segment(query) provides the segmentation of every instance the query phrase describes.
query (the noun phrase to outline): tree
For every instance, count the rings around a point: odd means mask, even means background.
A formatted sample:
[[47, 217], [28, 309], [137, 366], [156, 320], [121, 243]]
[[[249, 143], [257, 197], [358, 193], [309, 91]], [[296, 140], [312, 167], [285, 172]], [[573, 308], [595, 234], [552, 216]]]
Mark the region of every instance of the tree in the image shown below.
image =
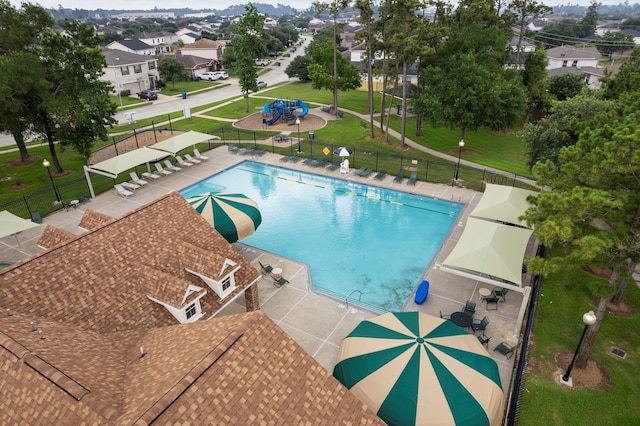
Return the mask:
[[368, 89], [368, 101], [370, 121], [369, 123], [370, 131], [370, 138], [375, 138], [374, 125], [374, 114], [373, 77], [373, 63], [375, 59], [373, 48], [373, 36], [372, 29], [374, 17], [373, 8], [372, 10], [373, 0], [356, 0], [355, 5], [360, 11], [358, 22], [365, 25], [365, 30], [358, 34], [357, 37], [360, 40], [364, 40], [366, 44], [366, 62]]
[[636, 47], [631, 53], [629, 57], [620, 67], [618, 73], [612, 76], [608, 71], [606, 75], [602, 80], [603, 85], [602, 90], [603, 96], [607, 99], [618, 99], [623, 92], [636, 90], [640, 85], [640, 47]]
[[623, 287], [630, 277], [640, 256], [640, 178], [640, 158], [637, 154], [638, 138], [640, 131], [640, 97], [638, 92], [624, 92], [615, 109], [597, 116], [580, 135], [578, 143], [561, 149], [558, 165], [550, 161], [536, 164], [533, 171], [539, 185], [551, 187], [550, 191], [543, 191], [536, 197], [534, 206], [527, 210], [525, 219], [534, 229], [536, 237], [548, 247], [563, 247], [548, 258], [536, 258], [529, 262], [530, 269], [535, 272], [548, 274], [560, 271], [567, 265], [592, 265], [611, 268], [613, 272], [609, 279], [610, 289], [595, 289], [600, 298], [596, 311], [597, 322], [590, 330], [575, 367], [583, 368], [586, 364], [615, 286]]
[[552, 11], [552, 8], [533, 0], [513, 0], [509, 7], [516, 15], [519, 29], [518, 36], [518, 42], [516, 48], [516, 54], [515, 61], [516, 67], [520, 67], [520, 62], [522, 41], [527, 27], [525, 25], [527, 20], [533, 18], [543, 15]]
[[[338, 82], [340, 78], [338, 71], [337, 38], [337, 32], [338, 26], [337, 19], [339, 12], [347, 7], [349, 3], [349, 0], [334, 0], [330, 3], [320, 2], [314, 2], [313, 4], [319, 12], [326, 10], [328, 9], [333, 19], [333, 44], [332, 48], [333, 58], [333, 71], [332, 76], [333, 88], [331, 89], [333, 94], [333, 109], [334, 113], [337, 113], [338, 107]], [[324, 83], [328, 82], [326, 79]]]
[[529, 167], [533, 167], [536, 163], [549, 161], [555, 164], [559, 163], [559, 154], [561, 149], [576, 144], [580, 134], [588, 123], [594, 119], [596, 115], [611, 110], [614, 106], [613, 102], [600, 99], [590, 92], [585, 93], [555, 104], [550, 114], [535, 124], [526, 124], [523, 135]]
[[558, 101], [564, 101], [577, 95], [582, 91], [585, 86], [584, 81], [584, 77], [580, 75], [565, 74], [565, 75], [556, 76], [549, 79], [549, 94], [553, 95]]
[[158, 70], [165, 80], [171, 81], [173, 87], [175, 87], [175, 81], [181, 81], [186, 79], [184, 68], [184, 65], [172, 56], [165, 56], [159, 61], [158, 66]]
[[587, 37], [594, 34], [597, 26], [598, 16], [597, 7], [598, 9], [598, 3], [594, 0], [592, 0], [585, 14], [579, 23], [577, 30], [577, 36], [581, 38]]
[[[325, 89], [334, 92], [334, 101], [337, 100], [337, 90], [345, 91], [354, 90], [359, 87], [361, 83], [358, 69], [350, 63], [347, 59], [340, 55], [335, 58], [333, 56], [334, 49], [330, 42], [323, 43], [314, 45], [311, 54], [311, 63], [308, 67], [308, 72], [314, 89]], [[334, 66], [337, 71], [333, 71]], [[337, 80], [333, 77], [337, 75]]]
[[626, 51], [634, 48], [635, 46], [633, 36], [620, 32], [611, 32], [607, 31], [601, 38], [595, 41], [595, 46], [601, 54], [606, 55], [610, 58], [612, 57], [613, 53]]
[[310, 56], [304, 55], [296, 56], [287, 67], [284, 72], [290, 77], [297, 77], [301, 80], [310, 80], [308, 71], [308, 67], [311, 62]]
[[537, 117], [546, 111], [551, 106], [551, 97], [548, 92], [549, 85], [546, 67], [548, 63], [546, 52], [544, 47], [539, 47], [536, 51], [532, 52], [526, 57], [524, 70], [522, 70], [522, 80], [528, 96], [526, 122], [528, 122], [532, 116]]
[[564, 19], [545, 26], [542, 31], [537, 32], [534, 37], [536, 42], [544, 45], [546, 49], [554, 47], [561, 46], [565, 44], [571, 44], [575, 43], [577, 35], [576, 29], [578, 24], [574, 19]]

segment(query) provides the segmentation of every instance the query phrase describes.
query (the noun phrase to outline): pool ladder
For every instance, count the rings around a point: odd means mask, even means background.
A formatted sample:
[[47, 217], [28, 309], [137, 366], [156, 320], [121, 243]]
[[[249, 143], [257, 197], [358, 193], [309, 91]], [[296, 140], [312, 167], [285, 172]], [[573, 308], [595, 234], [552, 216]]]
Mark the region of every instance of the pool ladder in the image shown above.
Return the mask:
[[347, 312], [349, 309], [349, 304], [348, 300], [350, 296], [354, 293], [359, 293], [358, 303], [359, 302], [361, 302], [362, 292], [359, 290], [353, 290], [345, 297], [344, 301], [345, 301]]

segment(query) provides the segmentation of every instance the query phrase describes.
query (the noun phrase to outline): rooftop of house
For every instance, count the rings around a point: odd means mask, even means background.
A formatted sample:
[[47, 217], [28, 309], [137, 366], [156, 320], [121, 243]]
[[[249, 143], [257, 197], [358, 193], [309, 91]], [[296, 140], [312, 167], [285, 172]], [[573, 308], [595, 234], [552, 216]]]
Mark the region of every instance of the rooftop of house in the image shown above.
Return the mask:
[[582, 47], [563, 46], [552, 48], [547, 50], [547, 54], [548, 58], [553, 59], [560, 59], [564, 60], [573, 59], [599, 59], [601, 56], [600, 52], [595, 48], [591, 47]]

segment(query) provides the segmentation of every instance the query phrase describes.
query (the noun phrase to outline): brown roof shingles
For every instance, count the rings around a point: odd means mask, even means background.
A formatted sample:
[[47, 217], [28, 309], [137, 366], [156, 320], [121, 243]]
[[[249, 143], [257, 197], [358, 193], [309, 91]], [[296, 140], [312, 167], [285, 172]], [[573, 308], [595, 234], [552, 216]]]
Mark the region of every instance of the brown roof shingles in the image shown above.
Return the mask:
[[77, 236], [65, 230], [49, 225], [47, 225], [41, 236], [38, 241], [37, 245], [44, 249], [48, 249], [54, 247], [59, 244], [72, 240]]

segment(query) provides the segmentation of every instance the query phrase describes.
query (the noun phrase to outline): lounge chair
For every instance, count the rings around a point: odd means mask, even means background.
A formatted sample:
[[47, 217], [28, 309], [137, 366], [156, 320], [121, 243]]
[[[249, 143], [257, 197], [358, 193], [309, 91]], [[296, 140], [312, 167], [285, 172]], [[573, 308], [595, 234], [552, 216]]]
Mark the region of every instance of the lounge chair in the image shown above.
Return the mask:
[[142, 186], [147, 185], [148, 183], [148, 182], [144, 180], [139, 178], [136, 172], [134, 171], [135, 172], [130, 172], [130, 176], [132, 180], [132, 183]]
[[295, 156], [287, 154], [282, 156], [281, 157], [279, 161], [286, 162], [287, 162], [293, 158]]
[[402, 169], [400, 169], [398, 173], [394, 179], [394, 182], [401, 182], [404, 178], [404, 170]]
[[194, 158], [189, 154], [185, 154], [186, 161], [191, 163], [194, 164], [201, 164], [202, 162], [203, 161]]
[[359, 175], [362, 177], [368, 177], [373, 171], [373, 170], [369, 168], [365, 168]]
[[386, 170], [382, 170], [378, 172], [374, 178], [377, 180], [382, 180], [387, 174]]
[[488, 348], [489, 341], [490, 341], [492, 337], [491, 336], [487, 336], [484, 334], [476, 336], [481, 344], [486, 346]]
[[79, 202], [74, 203], [70, 203], [63, 200], [61, 200], [62, 207], [66, 210], [65, 211], [76, 208], [79, 203]]
[[355, 173], [356, 175], [360, 176], [362, 172], [363, 173], [367, 168], [366, 167], [362, 167], [358, 169]]
[[311, 164], [314, 160], [314, 159], [313, 155], [309, 155], [309, 157], [304, 160], [303, 163], [304, 164]]
[[116, 184], [115, 186], [114, 184], [114, 189], [116, 190], [117, 194], [122, 196], [126, 198], [133, 195], [134, 194], [133, 192], [126, 189], [120, 184]]
[[196, 159], [203, 161], [206, 161], [210, 158], [202, 155], [197, 148], [194, 148], [193, 152]]
[[233, 144], [229, 144], [228, 147], [229, 152], [236, 153], [238, 153], [239, 148]]
[[463, 312], [473, 317], [476, 307], [476, 302], [472, 301], [467, 301], [464, 308]]
[[169, 170], [164, 169], [160, 163], [156, 163], [155, 165], [157, 172], [165, 176], [172, 174], [173, 173]]
[[179, 167], [172, 164], [169, 160], [165, 160], [165, 164], [166, 168], [176, 172], [183, 170]]
[[142, 177], [149, 179], [157, 180], [160, 179], [161, 176], [154, 173], [148, 172], [144, 172], [143, 174], [142, 172]]
[[[482, 298], [482, 302], [486, 304], [485, 305], [486, 310], [498, 310], [498, 302], [500, 300], [496, 297], [492, 295], [488, 296], [486, 296]], [[493, 306], [493, 309], [490, 307]]]
[[289, 162], [297, 163], [302, 157], [298, 154], [294, 155], [291, 155], [289, 159]]
[[279, 277], [279, 278], [272, 277], [274, 281], [274, 285], [277, 287], [281, 287], [282, 285], [287, 284], [290, 282], [283, 277]]
[[42, 219], [41, 215], [38, 211], [34, 211], [32, 212], [31, 213], [31, 218], [32, 222], [39, 224], [42, 224]]
[[333, 171], [339, 168], [341, 163], [339, 159], [337, 160], [336, 160], [331, 164], [327, 167], [327, 170]]
[[490, 322], [488, 318], [488, 317], [485, 316], [479, 323], [472, 323], [471, 327], [475, 335], [476, 330], [477, 331], [485, 331]]
[[175, 157], [179, 165], [179, 166], [190, 167], [194, 166], [194, 164], [184, 160], [183, 159], [182, 157], [178, 155], [178, 156]]
[[86, 196], [82, 193], [79, 193], [77, 197], [77, 198], [80, 203], [89, 202], [90, 200], [89, 198], [85, 197]]
[[407, 184], [410, 185], [415, 185], [417, 180], [417, 173], [416, 171], [412, 171], [408, 181]]
[[137, 184], [129, 182], [122, 182], [121, 185], [125, 188], [129, 190], [133, 191], [140, 188], [141, 186]]
[[265, 154], [266, 152], [266, 150], [258, 147], [254, 149], [254, 155], [261, 156]]
[[259, 264], [263, 272], [263, 274], [267, 275], [271, 273], [272, 272], [274, 268], [270, 265], [268, 264], [266, 265], [262, 264], [259, 260]]
[[497, 298], [502, 298], [503, 302], [506, 301], [505, 296], [508, 292], [510, 290], [506, 288], [496, 287], [492, 289], [492, 296], [496, 297]]
[[328, 163], [328, 158], [324, 157], [324, 158], [319, 159], [310, 164], [312, 168], [313, 167], [325, 167]]
[[510, 359], [513, 355], [518, 346], [518, 344], [514, 345], [509, 345], [504, 342], [501, 342], [494, 350], [506, 356], [507, 359]]

